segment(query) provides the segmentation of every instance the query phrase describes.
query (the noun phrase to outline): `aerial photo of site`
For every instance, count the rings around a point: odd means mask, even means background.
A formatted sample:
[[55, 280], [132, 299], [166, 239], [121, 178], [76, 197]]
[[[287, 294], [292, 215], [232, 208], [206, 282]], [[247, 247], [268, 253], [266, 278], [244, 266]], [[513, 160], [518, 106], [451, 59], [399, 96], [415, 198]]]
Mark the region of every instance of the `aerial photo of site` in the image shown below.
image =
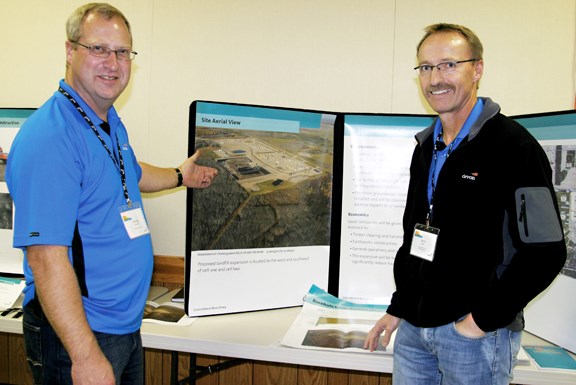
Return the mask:
[[566, 263], [561, 273], [572, 278], [576, 278], [576, 145], [545, 145], [543, 147], [550, 161], [553, 173], [553, 181], [560, 210], [565, 235], [568, 254]]
[[303, 127], [296, 133], [241, 129], [196, 127], [194, 146], [202, 151], [201, 163], [218, 168], [219, 174], [209, 190], [193, 190], [192, 207], [192, 250], [208, 250], [329, 245], [331, 212], [334, 115], [323, 115], [320, 127], [311, 129]]

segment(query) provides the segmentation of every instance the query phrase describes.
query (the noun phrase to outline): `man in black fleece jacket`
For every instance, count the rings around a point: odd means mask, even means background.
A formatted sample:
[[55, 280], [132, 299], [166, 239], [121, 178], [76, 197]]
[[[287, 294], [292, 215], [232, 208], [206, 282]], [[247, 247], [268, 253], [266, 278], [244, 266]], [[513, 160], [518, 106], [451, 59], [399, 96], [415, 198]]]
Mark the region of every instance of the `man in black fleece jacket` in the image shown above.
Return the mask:
[[439, 116], [432, 125], [416, 135], [417, 144], [412, 157], [409, 188], [403, 221], [404, 237], [394, 263], [396, 289], [386, 315], [379, 320], [366, 338], [365, 347], [374, 351], [383, 332], [382, 345], [387, 346], [395, 330], [393, 385], [492, 385], [509, 384], [524, 325], [522, 309], [552, 282], [566, 261], [566, 248], [552, 181], [550, 163], [540, 145], [523, 127], [500, 113], [500, 107], [490, 99], [477, 97], [478, 85], [483, 73], [483, 47], [477, 36], [466, 27], [444, 23], [429, 26], [417, 49], [419, 81], [424, 97]]

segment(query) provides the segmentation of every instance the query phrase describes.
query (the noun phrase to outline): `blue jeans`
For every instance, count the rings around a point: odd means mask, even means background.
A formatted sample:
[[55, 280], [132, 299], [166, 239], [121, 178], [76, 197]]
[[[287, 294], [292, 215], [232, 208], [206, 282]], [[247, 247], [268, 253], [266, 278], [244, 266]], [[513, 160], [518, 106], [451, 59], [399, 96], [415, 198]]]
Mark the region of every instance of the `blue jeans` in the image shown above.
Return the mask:
[[512, 379], [513, 369], [520, 346], [521, 332], [513, 332], [505, 328], [490, 332], [480, 338], [472, 338], [464, 336], [457, 331], [454, 322], [443, 326], [432, 328], [420, 328], [414, 326], [402, 319], [396, 333], [394, 346], [393, 385], [508, 385]]
[[[23, 330], [27, 359], [33, 375], [35, 385], [50, 384], [72, 385], [71, 372], [71, 362], [70, 358], [53, 329], [45, 317], [36, 298], [24, 307], [23, 324]], [[123, 335], [116, 335], [94, 332], [95, 336], [104, 354], [110, 362], [113, 368], [117, 384], [128, 385], [144, 385], [144, 371], [143, 352], [140, 331], [134, 333]]]

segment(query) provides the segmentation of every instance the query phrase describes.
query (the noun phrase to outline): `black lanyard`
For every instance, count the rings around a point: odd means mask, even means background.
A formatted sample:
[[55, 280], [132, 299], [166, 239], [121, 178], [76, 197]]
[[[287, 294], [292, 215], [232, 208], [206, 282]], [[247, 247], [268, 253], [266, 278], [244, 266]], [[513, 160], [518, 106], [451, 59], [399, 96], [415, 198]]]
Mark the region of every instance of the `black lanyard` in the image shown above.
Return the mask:
[[116, 141], [118, 153], [118, 161], [103, 139], [96, 128], [92, 121], [74, 98], [70, 94], [60, 87], [59, 88], [59, 92], [65, 96], [69, 100], [84, 119], [92, 129], [95, 134], [107, 152], [116, 167], [119, 171], [124, 195], [127, 205], [130, 206], [131, 202], [129, 197], [128, 190], [126, 182], [125, 170], [124, 165], [123, 158], [117, 135], [116, 136]]

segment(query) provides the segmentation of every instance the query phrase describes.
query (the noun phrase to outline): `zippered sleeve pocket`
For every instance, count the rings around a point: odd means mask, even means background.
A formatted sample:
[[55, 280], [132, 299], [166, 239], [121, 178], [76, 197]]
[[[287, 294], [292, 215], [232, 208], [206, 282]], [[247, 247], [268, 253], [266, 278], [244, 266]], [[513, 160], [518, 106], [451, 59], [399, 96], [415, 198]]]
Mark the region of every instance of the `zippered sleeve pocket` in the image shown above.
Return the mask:
[[549, 189], [545, 187], [527, 187], [518, 189], [515, 195], [516, 201], [517, 223], [521, 240], [525, 243], [533, 243], [556, 242], [561, 241], [563, 237], [562, 229], [558, 219], [553, 199], [556, 199], [551, 194]]

